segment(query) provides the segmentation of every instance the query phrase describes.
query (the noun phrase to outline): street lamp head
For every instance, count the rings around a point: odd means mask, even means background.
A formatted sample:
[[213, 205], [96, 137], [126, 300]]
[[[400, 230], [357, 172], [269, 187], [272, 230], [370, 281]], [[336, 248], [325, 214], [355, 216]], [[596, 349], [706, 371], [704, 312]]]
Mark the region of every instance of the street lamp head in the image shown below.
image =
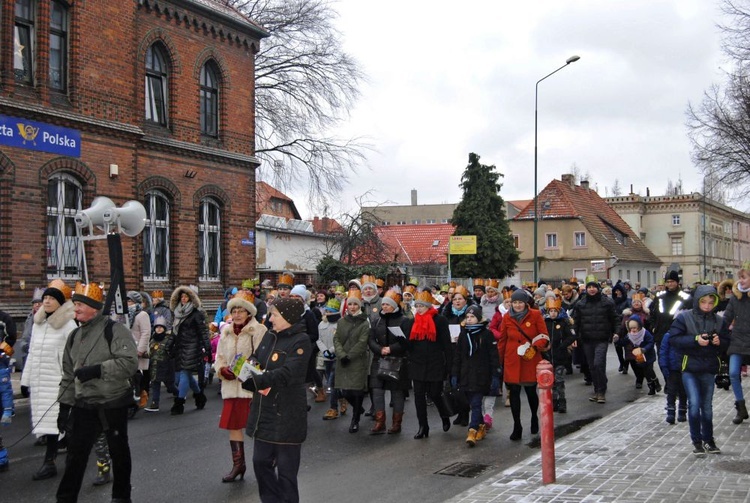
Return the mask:
[[566, 60], [566, 64], [570, 64], [579, 60], [580, 58], [581, 57], [577, 55], [573, 55]]

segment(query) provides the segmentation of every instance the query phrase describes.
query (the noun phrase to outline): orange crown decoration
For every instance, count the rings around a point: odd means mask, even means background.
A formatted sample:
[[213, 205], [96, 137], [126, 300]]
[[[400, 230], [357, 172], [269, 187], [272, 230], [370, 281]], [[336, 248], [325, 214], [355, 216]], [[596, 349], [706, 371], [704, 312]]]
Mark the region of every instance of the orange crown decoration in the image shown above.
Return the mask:
[[163, 291], [159, 290], [156, 290], [152, 292], [151, 297], [154, 299], [164, 299], [164, 295]]
[[383, 279], [377, 278], [375, 281], [376, 286], [379, 287], [384, 287], [385, 282], [384, 281]]
[[511, 290], [507, 289], [503, 289], [501, 293], [502, 293], [503, 300], [510, 299], [512, 295], [513, 292]]
[[637, 293], [634, 293], [631, 299], [631, 303], [634, 301], [639, 301], [642, 303], [644, 302], [645, 296], [644, 294], [640, 292], [635, 292]]
[[429, 291], [425, 290], [418, 292], [415, 296], [415, 303], [421, 303], [433, 305], [437, 305], [439, 304]]
[[465, 286], [461, 285], [459, 285], [455, 287], [454, 294], [459, 294], [465, 298], [467, 300], [471, 299], [471, 295]]
[[558, 297], [548, 297], [546, 300], [545, 306], [547, 310], [554, 309], [558, 311], [560, 311], [562, 306], [562, 302], [560, 298]]
[[347, 297], [348, 298], [355, 298], [360, 300], [361, 303], [362, 299], [362, 295], [360, 290], [352, 289], [353, 290], [349, 290]]
[[404, 294], [408, 293], [412, 295], [413, 296], [415, 296], [416, 292], [416, 288], [412, 285], [408, 285], [404, 287], [403, 292]]
[[481, 278], [475, 278], [473, 284], [475, 287], [480, 286], [486, 286], [485, 280]]
[[402, 296], [395, 290], [391, 289], [384, 293], [383, 295], [384, 299], [386, 297], [391, 299], [396, 302], [397, 305], [401, 304], [402, 300]]
[[283, 272], [280, 277], [278, 284], [279, 286], [281, 285], [285, 285], [290, 287], [291, 288], [294, 284], [294, 274], [293, 274], [289, 272]]
[[78, 281], [75, 286], [75, 294], [84, 296], [97, 302], [103, 302], [104, 298], [102, 289], [95, 283], [84, 284]]
[[252, 292], [244, 290], [239, 290], [238, 293], [233, 296], [233, 300], [235, 298], [243, 300], [248, 302], [251, 304], [253, 304], [255, 300], [255, 296]]
[[374, 276], [370, 275], [363, 275], [360, 280], [360, 284], [364, 287], [365, 283], [369, 283], [376, 284], [376, 280]]
[[60, 291], [63, 295], [66, 300], [70, 300], [72, 294], [72, 290], [69, 286], [65, 284], [63, 280], [59, 279], [54, 279], [48, 284], [48, 288], [54, 288]]
[[499, 281], [496, 279], [489, 279], [485, 281], [485, 286], [488, 287], [493, 288], [497, 290], [499, 287]]

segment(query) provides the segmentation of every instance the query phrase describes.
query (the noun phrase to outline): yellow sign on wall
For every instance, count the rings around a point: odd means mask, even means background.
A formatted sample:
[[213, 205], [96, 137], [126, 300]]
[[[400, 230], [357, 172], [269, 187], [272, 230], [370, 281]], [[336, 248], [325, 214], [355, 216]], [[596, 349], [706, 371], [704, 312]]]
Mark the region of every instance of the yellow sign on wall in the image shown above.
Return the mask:
[[476, 235], [470, 235], [468, 236], [450, 236], [449, 251], [450, 255], [465, 254], [476, 254], [477, 252]]

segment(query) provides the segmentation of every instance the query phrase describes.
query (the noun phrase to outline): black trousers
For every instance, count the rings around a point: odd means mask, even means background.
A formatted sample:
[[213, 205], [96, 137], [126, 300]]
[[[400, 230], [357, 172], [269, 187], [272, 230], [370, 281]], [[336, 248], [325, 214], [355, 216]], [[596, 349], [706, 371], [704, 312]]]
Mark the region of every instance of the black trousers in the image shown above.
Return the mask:
[[254, 439], [253, 466], [258, 485], [259, 495], [262, 503], [299, 503], [299, 495], [297, 477], [299, 469], [301, 456], [301, 444], [276, 444]]
[[447, 417], [447, 411], [444, 410], [441, 397], [443, 386], [442, 381], [427, 381], [413, 380], [414, 394], [414, 402], [419, 425], [423, 427], [429, 427], [427, 410], [426, 397], [430, 398], [438, 409], [439, 413], [441, 417]]
[[72, 412], [72, 431], [68, 443], [68, 451], [65, 466], [65, 471], [57, 491], [57, 503], [64, 503], [77, 501], [91, 450], [99, 435], [103, 430], [106, 436], [112, 461], [113, 475], [112, 498], [129, 499], [131, 492], [131, 459], [128, 441], [127, 426], [127, 407], [123, 407], [111, 409], [88, 409], [73, 407]]

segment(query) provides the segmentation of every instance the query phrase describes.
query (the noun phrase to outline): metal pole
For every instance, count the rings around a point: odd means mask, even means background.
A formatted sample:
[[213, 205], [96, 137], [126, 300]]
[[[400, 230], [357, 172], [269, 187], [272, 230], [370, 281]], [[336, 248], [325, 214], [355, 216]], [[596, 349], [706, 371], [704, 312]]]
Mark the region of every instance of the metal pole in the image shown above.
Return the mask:
[[537, 391], [539, 398], [539, 406], [541, 442], [542, 481], [544, 485], [556, 482], [555, 463], [554, 432], [554, 419], [552, 399], [552, 388], [555, 378], [552, 364], [546, 360], [541, 360], [536, 367]]
[[538, 89], [539, 83], [556, 73], [570, 64], [580, 59], [580, 56], [572, 56], [567, 59], [565, 64], [555, 70], [537, 81], [535, 87], [535, 110], [534, 141], [534, 209], [533, 232], [533, 246], [534, 250], [533, 259], [533, 269], [534, 283], [538, 283], [538, 201], [538, 110]]

